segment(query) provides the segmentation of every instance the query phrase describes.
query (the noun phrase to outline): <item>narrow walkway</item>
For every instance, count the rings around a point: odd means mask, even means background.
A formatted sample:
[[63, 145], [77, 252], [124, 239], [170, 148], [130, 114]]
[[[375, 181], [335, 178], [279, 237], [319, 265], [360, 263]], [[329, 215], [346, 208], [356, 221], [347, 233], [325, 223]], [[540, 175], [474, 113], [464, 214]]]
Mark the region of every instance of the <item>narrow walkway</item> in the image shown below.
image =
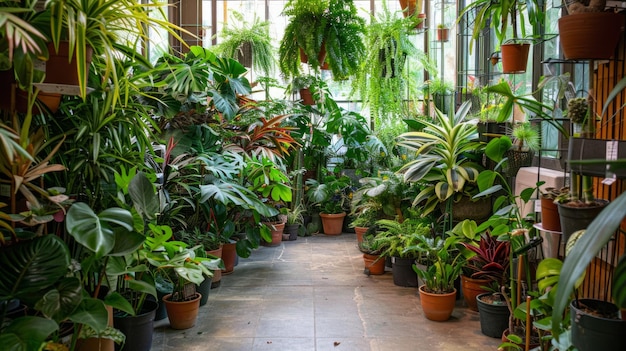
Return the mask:
[[152, 351], [171, 351], [175, 350], [198, 351], [214, 350], [225, 351], [273, 350], [288, 351], [346, 351], [389, 351], [418, 350], [441, 351], [496, 350], [501, 341], [481, 335], [478, 314], [466, 308], [460, 299], [451, 319], [446, 322], [433, 322], [426, 319], [421, 310], [417, 288], [399, 287], [394, 285], [391, 270], [380, 276], [363, 275], [363, 258], [357, 248], [355, 235], [345, 233], [339, 236], [317, 235], [283, 243], [276, 247], [261, 247], [246, 259], [240, 259], [233, 273], [223, 277], [219, 287], [212, 289], [207, 304], [201, 307], [196, 325], [191, 329], [180, 331], [170, 329], [167, 319], [156, 322]]

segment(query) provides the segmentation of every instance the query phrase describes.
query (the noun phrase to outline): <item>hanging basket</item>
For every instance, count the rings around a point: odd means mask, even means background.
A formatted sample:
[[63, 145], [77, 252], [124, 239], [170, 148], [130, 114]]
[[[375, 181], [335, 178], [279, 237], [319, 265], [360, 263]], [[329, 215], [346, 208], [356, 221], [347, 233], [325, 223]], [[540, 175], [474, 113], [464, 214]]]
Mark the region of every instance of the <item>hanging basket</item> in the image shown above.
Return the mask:
[[509, 177], [515, 177], [521, 167], [527, 167], [531, 166], [534, 156], [534, 151], [527, 151], [509, 150], [506, 152], [506, 156], [508, 159], [506, 166], [505, 164], [504, 171], [505, 175]]
[[526, 72], [527, 65], [530, 46], [530, 43], [506, 43], [501, 45], [501, 56], [503, 71], [503, 73], [522, 73]]
[[236, 51], [236, 60], [244, 66], [249, 68], [252, 67], [253, 59], [252, 46], [250, 42], [243, 42]]
[[590, 12], [573, 14], [559, 18], [558, 25], [561, 45], [565, 58], [570, 60], [597, 59], [608, 59], [613, 56], [624, 25], [624, 17], [622, 14], [610, 12]]

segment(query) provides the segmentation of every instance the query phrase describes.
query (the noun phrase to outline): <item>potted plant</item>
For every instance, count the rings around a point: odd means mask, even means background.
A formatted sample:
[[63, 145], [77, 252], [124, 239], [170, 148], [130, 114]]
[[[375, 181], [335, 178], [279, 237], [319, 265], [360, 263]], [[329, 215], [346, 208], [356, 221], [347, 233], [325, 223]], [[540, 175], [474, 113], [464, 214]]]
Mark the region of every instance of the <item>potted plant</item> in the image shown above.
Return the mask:
[[427, 87], [429, 95], [432, 96], [432, 100], [436, 108], [445, 114], [449, 114], [454, 113], [453, 109], [454, 103], [454, 94], [453, 94], [455, 90], [453, 84], [442, 79], [432, 79], [427, 82]]
[[365, 22], [358, 14], [352, 0], [337, 1], [319, 0], [291, 0], [286, 3], [282, 14], [288, 17], [288, 23], [281, 41], [279, 51], [279, 64], [282, 73], [287, 76], [297, 76], [300, 72], [301, 52], [306, 55], [308, 64], [318, 70], [326, 61], [335, 79], [340, 80], [345, 79], [356, 72], [364, 55], [365, 49], [363, 38]]
[[320, 101], [320, 89], [324, 90], [328, 88], [325, 83], [320, 79], [315, 76], [311, 75], [299, 75], [294, 77], [288, 89], [293, 93], [299, 92], [300, 96], [301, 103], [308, 106], [315, 105], [317, 101]]
[[274, 50], [269, 32], [269, 27], [270, 23], [267, 21], [261, 21], [256, 15], [249, 23], [240, 12], [232, 11], [233, 22], [237, 25], [224, 27], [221, 33], [217, 35], [219, 42], [216, 48], [217, 52], [221, 53], [226, 56], [237, 60], [244, 66], [253, 68], [266, 76], [270, 76], [274, 69], [275, 61], [274, 54]]
[[441, 23], [437, 25], [436, 35], [437, 41], [442, 42], [447, 42], [449, 39], [449, 27], [442, 23]]
[[526, 167], [531, 166], [535, 152], [540, 149], [540, 139], [538, 129], [529, 122], [519, 122], [514, 124], [511, 133], [511, 148], [506, 152], [507, 162], [503, 169], [504, 173], [510, 177], [514, 177], [521, 167]]
[[304, 223], [304, 215], [306, 211], [304, 206], [302, 204], [298, 204], [291, 209], [288, 209], [286, 215], [286, 225], [284, 231], [285, 233], [289, 234], [289, 240], [291, 241], [296, 240], [301, 227]]
[[421, 240], [421, 244], [418, 244], [419, 248], [427, 257], [432, 264], [424, 269], [419, 268], [413, 264], [413, 269], [424, 282], [419, 288], [420, 302], [426, 318], [435, 321], [445, 321], [449, 319], [455, 306], [456, 298], [456, 289], [454, 286], [455, 282], [459, 277], [464, 263], [461, 255], [458, 250], [451, 249], [439, 236], [432, 238], [422, 236], [417, 238]]
[[347, 203], [348, 193], [350, 191], [350, 179], [346, 176], [342, 176], [338, 177], [332, 174], [324, 177], [320, 183], [314, 179], [307, 180], [308, 189], [307, 194], [308, 200], [320, 209], [320, 216], [322, 219], [322, 225], [324, 230], [324, 234], [331, 235], [338, 235], [342, 233], [343, 221], [346, 214], [344, 207]]
[[[457, 23], [465, 16], [473, 15], [474, 24], [470, 46], [470, 52], [474, 43], [482, 34], [483, 29], [489, 27], [494, 29], [497, 40], [496, 44], [500, 46], [504, 73], [516, 73], [525, 72], [530, 43], [528, 38], [539, 38], [544, 16], [544, 10], [541, 3], [536, 1], [511, 1], [494, 3], [490, 0], [479, 0], [469, 4], [462, 9], [458, 18]], [[512, 53], [514, 58], [525, 57], [524, 63], [508, 68], [507, 61], [511, 58], [504, 55]], [[526, 36], [526, 21], [532, 26], [532, 36]], [[508, 29], [512, 29], [512, 37], [507, 40]], [[519, 21], [521, 25], [517, 26]]]
[[[468, 158], [463, 156], [467, 153], [476, 152], [482, 149], [481, 145], [473, 140], [472, 136], [476, 133], [476, 120], [465, 120], [471, 104], [466, 101], [459, 109], [455, 115], [446, 116], [440, 111], [436, 111], [435, 121], [421, 121], [426, 126], [422, 132], [408, 132], [399, 136], [399, 145], [417, 153], [416, 158], [407, 162], [400, 170], [404, 177], [405, 181], [418, 182], [428, 179], [428, 183], [423, 183], [421, 192], [414, 198], [413, 204], [422, 204], [423, 214], [426, 215], [434, 211], [438, 205], [448, 202], [452, 207], [445, 212], [452, 211], [452, 217], [459, 220], [468, 219], [486, 219], [491, 212], [491, 201], [481, 201], [475, 202], [471, 197], [479, 192], [475, 185], [482, 167]], [[471, 209], [470, 213], [461, 214], [464, 209]]]
[[553, 187], [547, 187], [540, 192], [541, 210], [541, 221], [542, 229], [547, 231], [558, 232], [560, 236], [561, 229], [560, 218], [558, 212], [558, 208], [555, 200], [565, 194], [569, 193], [569, 188], [566, 187], [558, 189]]
[[363, 253], [364, 265], [364, 273], [368, 275], [381, 275], [385, 273], [385, 257], [381, 254], [385, 247], [380, 245], [382, 242], [376, 240], [376, 235], [372, 233], [364, 236], [362, 241], [358, 243], [359, 250]]
[[381, 219], [376, 222], [377, 230], [375, 241], [378, 247], [384, 247], [381, 255], [391, 258], [394, 284], [398, 286], [411, 287], [418, 287], [417, 277], [412, 268], [420, 252], [416, 249], [421, 237], [430, 235], [430, 218], [416, 218], [407, 218], [401, 223], [395, 220]]
[[478, 247], [464, 243], [465, 248], [475, 254], [468, 258], [464, 269], [470, 272], [469, 278], [480, 280], [477, 282], [467, 279], [463, 281], [469, 287], [471, 283], [479, 283], [478, 289], [468, 289], [468, 293], [475, 290], [474, 304], [481, 317], [481, 332], [487, 336], [496, 337], [501, 337], [502, 333], [508, 326], [509, 312], [504, 300], [499, 293], [501, 287], [507, 285], [510, 261], [510, 242], [498, 240], [488, 232], [484, 232], [481, 236]]
[[558, 19], [558, 26], [561, 46], [566, 59], [574, 60], [599, 59], [608, 59], [613, 56], [620, 37], [621, 28], [623, 24], [623, 16], [611, 10], [606, 11], [606, 0], [597, 0], [586, 3], [576, 1], [563, 3], [566, 9], [567, 15], [563, 16]]
[[417, 86], [411, 83], [414, 71], [406, 67], [406, 59], [414, 58], [420, 65], [414, 69], [424, 68], [429, 71], [435, 71], [436, 67], [423, 52], [417, 49], [410, 37], [413, 30], [414, 24], [411, 18], [405, 18], [389, 10], [384, 2], [383, 9], [376, 16], [372, 16], [367, 27], [365, 62], [367, 62], [357, 74], [353, 82], [351, 96], [358, 96], [369, 109], [376, 125], [383, 125], [383, 119], [390, 114], [397, 116], [405, 116], [406, 106], [405, 97], [417, 95]]

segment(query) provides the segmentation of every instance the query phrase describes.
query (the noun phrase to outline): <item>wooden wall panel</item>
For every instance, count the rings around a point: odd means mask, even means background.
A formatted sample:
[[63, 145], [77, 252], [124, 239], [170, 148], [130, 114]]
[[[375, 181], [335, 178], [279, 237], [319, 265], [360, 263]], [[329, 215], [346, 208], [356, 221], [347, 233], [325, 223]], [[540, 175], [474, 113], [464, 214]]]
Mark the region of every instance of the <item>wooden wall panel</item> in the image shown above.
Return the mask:
[[[601, 299], [610, 300], [610, 291], [613, 269], [620, 255], [624, 253], [626, 242], [624, 235], [616, 234], [613, 239], [591, 264], [587, 271], [587, 276], [582, 291], [583, 296]], [[599, 115], [608, 96], [616, 84], [625, 76], [626, 68], [626, 46], [623, 34], [622, 39], [616, 51], [615, 57], [607, 62], [597, 62], [597, 69], [595, 70], [593, 95], [595, 99], [594, 110]], [[596, 137], [600, 139], [613, 140], [626, 140], [626, 122], [623, 106], [626, 102], [626, 91], [624, 91], [609, 105], [607, 111], [597, 123]], [[595, 179], [596, 197], [612, 200], [626, 190], [626, 181], [617, 181], [611, 185], [602, 184], [602, 179]], [[622, 224], [622, 229], [626, 229], [626, 220]]]

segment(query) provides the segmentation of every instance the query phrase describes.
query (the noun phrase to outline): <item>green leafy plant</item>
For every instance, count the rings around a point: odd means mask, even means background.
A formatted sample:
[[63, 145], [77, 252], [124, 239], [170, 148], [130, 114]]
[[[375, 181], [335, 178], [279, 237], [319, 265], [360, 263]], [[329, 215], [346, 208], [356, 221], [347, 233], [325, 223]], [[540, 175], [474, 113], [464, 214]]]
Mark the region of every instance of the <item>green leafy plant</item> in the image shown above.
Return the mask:
[[448, 200], [456, 194], [462, 195], [471, 193], [471, 186], [477, 181], [481, 167], [462, 155], [466, 153], [481, 150], [481, 145], [473, 140], [473, 136], [476, 132], [476, 121], [470, 121], [464, 120], [470, 108], [469, 102], [465, 102], [459, 109], [455, 115], [446, 116], [441, 111], [436, 112], [435, 121], [422, 121], [425, 126], [424, 131], [416, 132], [410, 132], [400, 135], [398, 144], [416, 153], [416, 158], [406, 163], [400, 170], [406, 181], [423, 183], [423, 190], [413, 199], [413, 205], [422, 204], [424, 216], [431, 213], [439, 203]]
[[415, 25], [413, 16], [407, 18], [389, 10], [384, 2], [383, 9], [376, 17], [372, 16], [367, 28], [365, 61], [367, 65], [362, 65], [353, 82], [351, 95], [358, 96], [369, 109], [377, 127], [387, 124], [385, 118], [391, 114], [398, 117], [406, 115], [406, 96], [412, 97], [417, 95], [417, 86], [411, 82], [417, 80], [405, 66], [407, 58], [414, 58], [426, 70], [433, 72], [437, 69], [424, 53], [416, 48], [410, 37]]
[[242, 54], [242, 46], [249, 45], [251, 49], [252, 59], [252, 67], [267, 76], [271, 75], [275, 65], [274, 52], [269, 31], [270, 22], [266, 21], [262, 21], [255, 15], [252, 21], [248, 22], [241, 13], [232, 10], [231, 15], [233, 19], [232, 23], [237, 25], [225, 26], [220, 34], [218, 34], [219, 43], [216, 48], [217, 52], [222, 53], [227, 57], [235, 59]]
[[409, 258], [414, 258], [420, 254], [420, 250], [413, 250], [410, 248], [417, 248], [421, 237], [430, 235], [431, 230], [428, 221], [423, 219], [408, 218], [401, 223], [395, 220], [382, 219], [377, 221], [376, 224], [378, 231], [374, 240], [377, 246], [386, 248], [381, 253], [381, 255], [392, 257]]
[[[279, 64], [282, 73], [287, 76], [294, 76], [300, 74], [300, 49], [308, 58], [308, 64], [317, 70], [324, 62], [328, 63], [335, 79], [339, 80], [344, 79], [356, 72], [359, 67], [364, 56], [365, 48], [363, 41], [364, 27], [364, 20], [358, 16], [356, 8], [352, 0], [331, 1], [325, 0], [291, 0], [286, 3], [282, 13], [288, 18], [288, 23], [281, 41], [279, 51]], [[319, 55], [323, 48], [327, 51], [327, 55]]]
[[407, 247], [407, 250], [418, 249], [426, 256], [426, 260], [431, 263], [424, 269], [419, 268], [413, 264], [413, 269], [422, 280], [423, 278], [425, 285], [425, 291], [430, 293], [441, 294], [453, 292], [455, 290], [454, 283], [461, 273], [464, 262], [463, 258], [459, 251], [448, 246], [442, 238], [438, 236], [432, 237], [420, 236], [416, 236], [419, 241], [417, 248]]
[[342, 176], [338, 177], [334, 175], [326, 175], [320, 183], [314, 179], [307, 180], [306, 184], [308, 189], [306, 194], [310, 202], [319, 208], [322, 213], [333, 214], [341, 213], [345, 211], [344, 207], [347, 203], [348, 199], [348, 194], [350, 190], [350, 179], [346, 176]]

